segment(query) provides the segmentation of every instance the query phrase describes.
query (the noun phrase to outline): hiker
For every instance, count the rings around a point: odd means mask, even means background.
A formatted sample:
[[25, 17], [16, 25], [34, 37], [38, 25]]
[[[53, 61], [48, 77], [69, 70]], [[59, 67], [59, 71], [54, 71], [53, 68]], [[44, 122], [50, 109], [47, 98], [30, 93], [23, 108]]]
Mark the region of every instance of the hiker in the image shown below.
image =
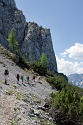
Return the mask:
[[5, 84], [7, 84], [7, 82], [9, 75], [9, 71], [7, 67], [4, 72], [5, 78]]
[[35, 74], [33, 77], [34, 83], [35, 81]]
[[22, 74], [21, 76], [22, 83], [23, 85], [24, 80], [24, 76]]
[[19, 77], [20, 77], [18, 73], [16, 77], [17, 79], [17, 84], [19, 84]]
[[27, 80], [28, 85], [29, 83], [29, 76], [27, 76], [26, 78]]

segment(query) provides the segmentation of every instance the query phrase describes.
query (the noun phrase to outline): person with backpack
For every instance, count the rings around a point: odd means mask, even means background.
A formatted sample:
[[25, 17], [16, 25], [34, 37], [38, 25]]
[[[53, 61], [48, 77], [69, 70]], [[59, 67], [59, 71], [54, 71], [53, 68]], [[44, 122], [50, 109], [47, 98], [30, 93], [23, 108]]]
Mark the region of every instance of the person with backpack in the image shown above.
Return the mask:
[[33, 75], [33, 79], [35, 83], [35, 75]]
[[26, 78], [27, 80], [28, 85], [29, 83], [29, 76], [27, 76]]
[[20, 77], [18, 73], [16, 77], [17, 79], [17, 84], [19, 84], [19, 79]]
[[5, 83], [6, 85], [8, 80], [9, 74], [9, 72], [8, 67], [7, 67], [4, 72], [5, 78]]
[[23, 85], [24, 80], [24, 76], [22, 74], [21, 76], [22, 83]]

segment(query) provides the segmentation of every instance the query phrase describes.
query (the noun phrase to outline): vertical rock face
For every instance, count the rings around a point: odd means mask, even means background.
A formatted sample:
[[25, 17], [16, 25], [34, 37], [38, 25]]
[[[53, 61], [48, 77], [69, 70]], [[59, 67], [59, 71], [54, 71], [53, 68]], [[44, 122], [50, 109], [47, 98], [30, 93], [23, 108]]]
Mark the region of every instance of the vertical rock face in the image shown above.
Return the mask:
[[13, 29], [13, 30], [15, 34], [16, 39], [19, 43], [23, 40], [24, 36], [25, 28], [26, 24], [26, 20], [22, 12], [23, 11], [21, 11], [16, 8], [15, 1], [13, 0], [0, 0], [0, 42], [2, 45], [7, 47], [7, 42], [6, 40], [11, 29]]
[[33, 23], [29, 22], [28, 24], [27, 22], [27, 33], [25, 37], [24, 41], [21, 48], [21, 51], [23, 55], [26, 59], [31, 61], [34, 60], [39, 60], [39, 57], [40, 59], [42, 53], [45, 53], [48, 59], [48, 64], [49, 62], [48, 68], [52, 71], [54, 72], [57, 71], [57, 67], [56, 60], [53, 48], [51, 36], [50, 29], [44, 29], [44, 28], [39, 26], [35, 23]]
[[15, 34], [16, 41], [18, 41], [19, 45], [19, 49], [23, 56], [29, 61], [35, 60], [39, 60], [40, 57], [42, 53], [45, 53], [47, 57], [48, 61], [48, 67], [51, 71], [56, 72], [57, 70], [57, 66], [56, 59], [53, 48], [51, 36], [50, 29], [44, 29], [44, 28], [39, 26], [35, 23], [30, 23], [32, 22], [26, 23], [26, 21], [25, 17], [22, 12], [23, 11], [18, 10], [17, 8], [14, 0], [0, 0], [0, 45], [1, 43], [4, 47], [8, 48], [8, 44], [7, 40], [6, 40], [11, 29], [13, 29], [13, 30]]
[[0, 0], [0, 2], [4, 5], [9, 6], [15, 9], [16, 7], [15, 1], [13, 0]]
[[0, 2], [4, 5], [9, 6], [15, 9], [16, 7], [15, 1], [13, 0], [0, 0]]

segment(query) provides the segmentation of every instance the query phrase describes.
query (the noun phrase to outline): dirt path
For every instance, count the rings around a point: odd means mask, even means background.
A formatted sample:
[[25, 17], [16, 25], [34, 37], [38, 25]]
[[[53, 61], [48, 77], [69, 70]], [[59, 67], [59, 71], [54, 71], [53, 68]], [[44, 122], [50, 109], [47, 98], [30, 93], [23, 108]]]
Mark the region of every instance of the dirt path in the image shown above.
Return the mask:
[[12, 114], [15, 106], [16, 100], [14, 96], [11, 96], [3, 95], [1, 93], [0, 98], [0, 125], [9, 125], [9, 121], [10, 122], [12, 118]]

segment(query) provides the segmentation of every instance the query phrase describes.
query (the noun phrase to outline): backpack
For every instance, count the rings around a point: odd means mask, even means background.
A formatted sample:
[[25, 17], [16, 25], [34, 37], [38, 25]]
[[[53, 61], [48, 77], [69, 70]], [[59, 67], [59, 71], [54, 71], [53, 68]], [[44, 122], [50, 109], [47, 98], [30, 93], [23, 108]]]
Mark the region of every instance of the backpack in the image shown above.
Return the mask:
[[16, 78], [19, 78], [19, 74], [17, 74]]
[[35, 79], [35, 76], [33, 76], [33, 79]]
[[21, 79], [23, 79], [23, 76], [21, 76]]
[[7, 70], [6, 69], [4, 74], [7, 75], [9, 74], [9, 71]]
[[29, 76], [27, 76], [27, 80], [29, 80]]

